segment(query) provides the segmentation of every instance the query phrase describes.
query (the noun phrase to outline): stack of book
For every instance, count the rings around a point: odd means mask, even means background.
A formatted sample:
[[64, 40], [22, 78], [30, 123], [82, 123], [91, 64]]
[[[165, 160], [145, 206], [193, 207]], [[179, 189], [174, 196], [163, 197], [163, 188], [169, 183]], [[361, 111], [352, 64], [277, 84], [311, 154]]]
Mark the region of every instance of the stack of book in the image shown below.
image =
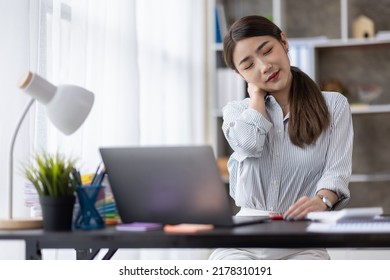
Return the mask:
[[33, 217], [42, 217], [41, 204], [40, 206], [39, 198], [38, 194], [33, 184], [29, 181], [28, 180], [25, 184], [24, 190], [25, 200], [25, 206], [29, 208], [30, 208], [30, 216]]
[[222, 109], [228, 102], [236, 100], [241, 100], [245, 98], [246, 94], [246, 84], [242, 77], [236, 73], [236, 72], [229, 68], [219, 68], [217, 71], [217, 85], [218, 89], [217, 100], [217, 108]]

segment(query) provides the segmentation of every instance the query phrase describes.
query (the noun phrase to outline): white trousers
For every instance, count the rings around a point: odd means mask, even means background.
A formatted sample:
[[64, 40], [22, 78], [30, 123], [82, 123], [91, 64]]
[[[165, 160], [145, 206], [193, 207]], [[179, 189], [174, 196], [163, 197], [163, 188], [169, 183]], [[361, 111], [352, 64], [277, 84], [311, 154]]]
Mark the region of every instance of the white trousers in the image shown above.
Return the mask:
[[[291, 249], [257, 248], [220, 248], [213, 251], [209, 258], [211, 260], [329, 260], [330, 257], [326, 249], [318, 248], [305, 248]], [[270, 212], [259, 210], [246, 208], [242, 208], [236, 215], [245, 216], [266, 215]]]

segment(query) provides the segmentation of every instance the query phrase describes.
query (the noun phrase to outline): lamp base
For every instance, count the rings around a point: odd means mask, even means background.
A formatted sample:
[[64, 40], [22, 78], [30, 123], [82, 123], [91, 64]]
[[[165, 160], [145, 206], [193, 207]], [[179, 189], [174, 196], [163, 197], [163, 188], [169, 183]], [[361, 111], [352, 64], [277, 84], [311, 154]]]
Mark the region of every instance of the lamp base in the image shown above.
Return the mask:
[[0, 230], [9, 230], [16, 229], [14, 230], [21, 229], [35, 229], [42, 228], [43, 226], [43, 222], [41, 218], [14, 218], [12, 219], [4, 220], [0, 220]]

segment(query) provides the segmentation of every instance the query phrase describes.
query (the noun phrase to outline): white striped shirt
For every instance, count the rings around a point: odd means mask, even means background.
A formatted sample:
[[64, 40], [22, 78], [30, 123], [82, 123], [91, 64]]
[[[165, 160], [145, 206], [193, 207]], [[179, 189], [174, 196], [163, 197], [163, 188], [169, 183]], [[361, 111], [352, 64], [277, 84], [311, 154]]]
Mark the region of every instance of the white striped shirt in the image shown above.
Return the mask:
[[250, 98], [231, 102], [223, 108], [223, 122], [222, 129], [229, 144], [234, 151], [229, 160], [228, 165], [230, 177], [230, 195], [234, 198], [236, 206], [283, 213], [302, 196], [312, 197], [321, 189], [326, 189], [336, 192], [340, 200], [335, 206], [336, 210], [344, 207], [348, 201], [350, 196], [348, 185], [351, 176], [352, 162], [353, 131], [351, 111], [347, 99], [341, 94], [334, 92], [323, 92], [331, 118], [330, 127], [323, 132], [314, 144], [301, 148], [291, 143], [288, 133], [288, 125], [289, 113], [284, 118], [281, 108], [272, 95], [267, 96], [265, 101], [268, 119], [256, 110], [248, 108]]

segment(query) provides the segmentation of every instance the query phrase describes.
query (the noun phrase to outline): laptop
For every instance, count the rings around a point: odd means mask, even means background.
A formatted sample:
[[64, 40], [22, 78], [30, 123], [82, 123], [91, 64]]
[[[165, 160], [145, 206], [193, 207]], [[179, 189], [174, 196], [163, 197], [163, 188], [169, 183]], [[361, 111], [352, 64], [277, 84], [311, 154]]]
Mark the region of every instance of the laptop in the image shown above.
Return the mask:
[[230, 206], [226, 187], [222, 180], [211, 146], [205, 145], [203, 146], [115, 147], [101, 147], [100, 152], [107, 172], [108, 178], [122, 223], [141, 222], [152, 222], [166, 224], [178, 224], [182, 223], [201, 224], [211, 224], [217, 227], [227, 227], [264, 222], [270, 218], [263, 215], [259, 217], [233, 216]]

